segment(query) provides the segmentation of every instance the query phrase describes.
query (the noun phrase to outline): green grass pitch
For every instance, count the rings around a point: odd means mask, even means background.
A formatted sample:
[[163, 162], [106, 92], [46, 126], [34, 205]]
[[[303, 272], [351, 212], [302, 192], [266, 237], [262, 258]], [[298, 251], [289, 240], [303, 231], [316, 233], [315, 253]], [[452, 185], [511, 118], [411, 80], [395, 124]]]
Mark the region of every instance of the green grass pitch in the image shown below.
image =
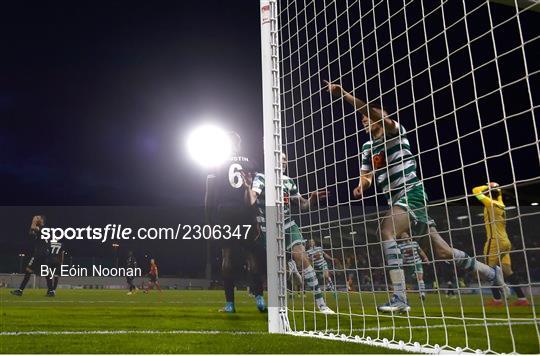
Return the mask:
[[[0, 353], [288, 353], [390, 353], [395, 351], [353, 343], [283, 335], [267, 334], [267, 316], [257, 311], [253, 299], [244, 292], [237, 292], [237, 314], [227, 315], [217, 312], [223, 303], [223, 291], [153, 291], [148, 294], [139, 293], [131, 296], [120, 290], [59, 290], [56, 298], [45, 298], [45, 290], [27, 290], [22, 298], [13, 296], [5, 289], [0, 289], [1, 332], [0, 337]], [[484, 322], [479, 296], [462, 296], [463, 308], [459, 307], [459, 300], [441, 298], [444, 306], [441, 310], [438, 294], [429, 295], [425, 307], [426, 322], [421, 304], [413, 294], [410, 298], [413, 309], [409, 318], [402, 315], [376, 317], [374, 305], [385, 298], [384, 294], [375, 296], [371, 293], [343, 293], [336, 295], [327, 292], [328, 303], [340, 314], [328, 317], [313, 313], [310, 293], [305, 297], [295, 296], [289, 301], [291, 325], [300, 330], [318, 330], [380, 338], [385, 338], [424, 343], [461, 346], [484, 349], [488, 348], [488, 333], [491, 349], [497, 352], [512, 352], [514, 339], [516, 351], [522, 353], [539, 353], [538, 336], [531, 308], [486, 309]], [[465, 323], [460, 319], [463, 314], [468, 319]], [[512, 319], [510, 328], [508, 318]]]

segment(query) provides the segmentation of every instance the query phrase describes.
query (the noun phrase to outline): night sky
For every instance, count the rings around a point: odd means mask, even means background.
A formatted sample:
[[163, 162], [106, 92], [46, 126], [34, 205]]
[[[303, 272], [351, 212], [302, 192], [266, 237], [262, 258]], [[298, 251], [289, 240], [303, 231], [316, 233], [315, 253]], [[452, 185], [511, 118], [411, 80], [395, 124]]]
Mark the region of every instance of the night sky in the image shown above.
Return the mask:
[[0, 132], [0, 180], [2, 205], [194, 205], [202, 203], [205, 172], [186, 157], [184, 142], [189, 129], [202, 121], [220, 122], [225, 128], [239, 130], [248, 148], [260, 142], [262, 135], [261, 109], [259, 8], [258, 1], [247, 1], [237, 5], [220, 1], [176, 1], [155, 3], [124, 1], [113, 1], [98, 5], [93, 2], [11, 2], [2, 4], [0, 26], [2, 34], [2, 55], [0, 59], [0, 113], [2, 125]]

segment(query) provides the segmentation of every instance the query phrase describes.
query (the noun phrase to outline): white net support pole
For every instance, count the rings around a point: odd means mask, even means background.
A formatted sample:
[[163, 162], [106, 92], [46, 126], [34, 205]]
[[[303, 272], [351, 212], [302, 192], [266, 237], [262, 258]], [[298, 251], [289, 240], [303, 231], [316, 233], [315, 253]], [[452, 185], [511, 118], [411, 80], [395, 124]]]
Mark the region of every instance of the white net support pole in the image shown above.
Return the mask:
[[285, 249], [283, 225], [283, 205], [281, 151], [281, 124], [279, 90], [279, 68], [278, 45], [277, 2], [261, 0], [260, 4], [261, 26], [262, 85], [263, 86], [264, 156], [266, 227], [268, 290], [268, 317], [270, 333], [283, 333], [289, 330], [287, 315], [285, 268]]

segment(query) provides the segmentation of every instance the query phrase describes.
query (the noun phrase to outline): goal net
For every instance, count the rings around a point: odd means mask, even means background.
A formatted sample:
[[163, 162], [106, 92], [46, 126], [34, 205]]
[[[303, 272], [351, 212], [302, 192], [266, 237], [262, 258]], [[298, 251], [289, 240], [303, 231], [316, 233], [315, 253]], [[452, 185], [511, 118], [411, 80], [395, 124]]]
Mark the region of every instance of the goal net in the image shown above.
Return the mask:
[[[540, 169], [538, 132], [540, 7], [535, 1], [413, 1], [375, 1], [262, 0], [261, 5], [262, 52], [269, 291], [270, 331], [355, 342], [417, 352], [538, 353], [540, 336], [536, 307], [540, 292], [538, 208]], [[336, 313], [323, 312], [323, 303]]]

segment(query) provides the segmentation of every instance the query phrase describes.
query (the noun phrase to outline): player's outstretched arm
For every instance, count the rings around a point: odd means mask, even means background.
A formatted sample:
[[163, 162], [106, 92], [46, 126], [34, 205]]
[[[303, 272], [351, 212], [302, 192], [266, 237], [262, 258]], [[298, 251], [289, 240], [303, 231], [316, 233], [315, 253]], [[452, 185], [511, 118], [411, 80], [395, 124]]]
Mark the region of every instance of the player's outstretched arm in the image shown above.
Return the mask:
[[370, 105], [364, 101], [354, 96], [350, 93], [343, 89], [341, 85], [332, 83], [325, 80], [323, 81], [327, 87], [327, 91], [331, 93], [332, 96], [337, 97], [341, 97], [359, 111], [365, 116], [369, 117], [372, 122], [376, 123], [383, 120], [384, 128], [387, 133], [393, 133], [397, 132], [397, 127], [396, 122], [392, 120], [384, 110], [375, 110], [372, 105]]
[[298, 195], [289, 197], [290, 200], [297, 203], [301, 211], [305, 212], [311, 210], [309, 209], [315, 208], [319, 205], [319, 201], [327, 198], [328, 194], [326, 190], [320, 190], [314, 192], [310, 194], [308, 199], [304, 198], [299, 193]]

